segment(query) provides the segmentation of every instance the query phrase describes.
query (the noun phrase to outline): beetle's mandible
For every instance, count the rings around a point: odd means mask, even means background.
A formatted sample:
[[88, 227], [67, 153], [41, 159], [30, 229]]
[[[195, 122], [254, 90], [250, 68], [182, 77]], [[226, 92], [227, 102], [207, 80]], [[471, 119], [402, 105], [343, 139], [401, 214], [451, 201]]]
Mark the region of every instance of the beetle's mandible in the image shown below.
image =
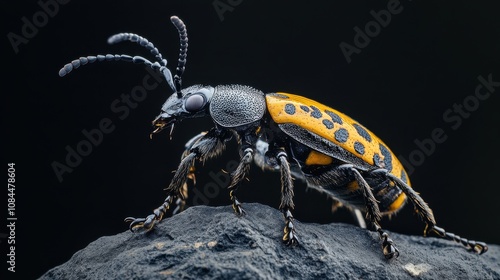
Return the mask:
[[188, 43], [186, 25], [177, 17], [172, 15], [171, 20], [180, 35], [180, 52], [174, 77], [167, 67], [167, 61], [153, 44], [137, 34], [122, 33], [111, 36], [107, 41], [111, 44], [126, 41], [134, 42], [146, 48], [155, 58], [154, 62], [140, 56], [118, 55], [102, 55], [81, 57], [65, 65], [58, 73], [62, 76], [85, 64], [102, 61], [124, 61], [144, 64], [161, 73], [174, 93], [164, 103], [159, 114], [153, 121], [154, 130], [151, 136], [169, 127], [171, 136], [175, 125], [187, 118], [210, 117], [215, 125], [208, 132], [198, 134], [187, 143], [179, 166], [166, 190], [167, 196], [163, 204], [154, 210], [152, 214], [144, 218], [126, 218], [132, 231], [149, 231], [162, 219], [167, 210], [176, 204], [175, 213], [183, 209], [188, 179], [194, 179], [194, 166], [197, 161], [205, 161], [218, 155], [224, 150], [225, 143], [233, 138], [238, 142], [241, 158], [237, 167], [230, 175], [229, 192], [235, 214], [242, 216], [245, 212], [235, 194], [240, 182], [247, 176], [252, 162], [264, 169], [281, 172], [281, 208], [285, 222], [283, 242], [288, 245], [296, 245], [299, 241], [294, 224], [293, 178], [303, 179], [309, 187], [326, 194], [357, 214], [360, 223], [365, 223], [360, 213], [365, 213], [366, 220], [380, 236], [383, 254], [388, 259], [399, 256], [399, 252], [393, 241], [378, 223], [382, 216], [394, 214], [409, 200], [413, 205], [415, 211], [426, 224], [424, 235], [432, 232], [443, 238], [458, 242], [471, 251], [481, 254], [487, 251], [486, 243], [469, 240], [448, 232], [437, 226], [432, 211], [420, 195], [411, 188], [409, 179], [404, 168], [385, 143], [359, 123], [341, 112], [307, 98], [293, 94], [278, 92], [266, 94], [251, 87], [239, 85], [224, 85], [214, 86], [194, 85], [183, 89], [181, 77], [185, 69]]

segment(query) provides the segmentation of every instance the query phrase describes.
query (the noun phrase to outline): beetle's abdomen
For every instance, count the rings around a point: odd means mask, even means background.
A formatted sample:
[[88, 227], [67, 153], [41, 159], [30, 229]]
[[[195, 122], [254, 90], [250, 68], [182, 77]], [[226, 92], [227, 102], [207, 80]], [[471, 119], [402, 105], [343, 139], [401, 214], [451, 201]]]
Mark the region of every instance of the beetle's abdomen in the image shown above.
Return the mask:
[[[377, 200], [380, 211], [384, 214], [390, 214], [398, 211], [404, 204], [407, 197], [399, 188], [395, 186], [393, 182], [387, 181], [371, 181], [372, 191], [376, 200]], [[323, 186], [316, 186], [316, 189], [320, 189], [346, 205], [354, 206], [364, 211], [365, 209], [366, 203], [358, 184], [355, 180], [348, 183], [341, 185], [332, 184]]]
[[[294, 160], [300, 167], [308, 186], [312, 187], [333, 197], [337, 200], [342, 201], [345, 205], [349, 205], [363, 210], [366, 204], [364, 197], [358, 183], [352, 173], [347, 169], [338, 168], [346, 163], [312, 149], [296, 141], [292, 141], [290, 147]], [[372, 190], [381, 212], [385, 214], [390, 214], [400, 209], [403, 205], [406, 199], [406, 195], [392, 181], [388, 179], [384, 172], [359, 171]]]
[[[328, 170], [333, 166], [323, 166], [322, 168], [314, 169], [303, 168], [304, 176], [309, 186], [327, 194], [349, 206], [357, 208], [365, 211], [366, 202], [358, 183], [351, 174], [347, 172], [342, 176], [328, 179]], [[394, 183], [387, 179], [369, 174], [363, 176], [371, 188], [380, 210], [384, 214], [390, 214], [399, 210], [404, 204], [406, 200], [406, 195]], [[323, 182], [318, 184], [318, 178], [322, 178]]]
[[[375, 135], [356, 121], [348, 116], [336, 110], [310, 99], [301, 96], [280, 92], [266, 95], [267, 108], [273, 120], [283, 129], [287, 126], [296, 126], [331, 143], [344, 151], [361, 160], [368, 165], [377, 168], [384, 168], [410, 185], [407, 175], [402, 165], [397, 158], [383, 142]], [[309, 143], [304, 143], [300, 137], [296, 135], [289, 131], [284, 131], [300, 143], [312, 147]], [[328, 154], [328, 156], [340, 158], [335, 154]]]
[[213, 120], [222, 127], [230, 128], [243, 127], [248, 124], [261, 120], [265, 112], [266, 108], [264, 93], [251, 87], [239, 85], [226, 85], [224, 86], [217, 86], [210, 103], [210, 114]]

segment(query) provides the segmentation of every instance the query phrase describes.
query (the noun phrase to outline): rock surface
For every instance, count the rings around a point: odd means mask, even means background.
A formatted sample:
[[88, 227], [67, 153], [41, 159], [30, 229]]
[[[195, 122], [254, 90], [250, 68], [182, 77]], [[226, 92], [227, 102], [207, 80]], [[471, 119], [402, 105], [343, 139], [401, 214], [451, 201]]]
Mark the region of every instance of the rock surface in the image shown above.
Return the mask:
[[69, 261], [48, 271], [39, 279], [208, 279], [401, 279], [500, 279], [500, 246], [489, 244], [489, 251], [481, 256], [468, 252], [459, 245], [452, 242], [435, 238], [428, 238], [389, 233], [402, 254], [398, 259], [387, 261], [383, 256], [377, 233], [346, 224], [333, 224], [321, 225], [295, 222], [301, 246], [288, 248], [281, 243], [281, 230], [284, 225], [281, 213], [277, 210], [260, 204], [244, 204], [247, 215], [241, 219], [234, 214], [230, 206], [218, 207], [199, 206], [190, 208], [180, 214], [166, 219], [148, 234], [135, 234], [128, 231], [115, 235], [100, 238], [73, 255]]

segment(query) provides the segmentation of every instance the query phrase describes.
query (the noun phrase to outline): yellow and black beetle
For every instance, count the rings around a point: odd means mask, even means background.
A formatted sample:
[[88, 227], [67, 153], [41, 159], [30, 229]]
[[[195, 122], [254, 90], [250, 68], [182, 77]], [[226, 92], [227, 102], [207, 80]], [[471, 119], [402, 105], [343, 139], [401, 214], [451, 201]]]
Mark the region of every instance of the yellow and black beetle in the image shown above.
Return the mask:
[[396, 213], [408, 199], [426, 224], [424, 235], [433, 232], [441, 237], [459, 242], [469, 250], [480, 254], [488, 251], [485, 243], [468, 240], [448, 232], [437, 226], [432, 211], [420, 196], [412, 189], [406, 172], [397, 158], [379, 138], [356, 121], [344, 114], [317, 102], [301, 96], [279, 92], [266, 94], [249, 86], [235, 85], [210, 86], [196, 85], [181, 89], [181, 77], [185, 68], [188, 43], [186, 27], [178, 17], [174, 16], [170, 18], [180, 35], [180, 51], [175, 77], [167, 67], [167, 62], [153, 44], [139, 35], [128, 33], [121, 33], [108, 38], [111, 44], [126, 41], [135, 42], [149, 50], [155, 57], [156, 61], [152, 62], [142, 56], [116, 55], [102, 55], [82, 57], [67, 64], [60, 70], [59, 75], [63, 76], [82, 65], [99, 61], [124, 61], [145, 64], [162, 74], [174, 92], [163, 105], [160, 113], [153, 122], [154, 129], [152, 135], [170, 127], [171, 134], [175, 124], [186, 118], [210, 116], [216, 125], [210, 130], [196, 136], [188, 142], [180, 164], [168, 188], [166, 201], [145, 218], [126, 218], [132, 231], [149, 231], [163, 218], [163, 215], [176, 202], [178, 211], [184, 203], [186, 182], [194, 177], [193, 170], [196, 161], [204, 161], [220, 154], [225, 146], [225, 142], [234, 137], [238, 141], [241, 159], [236, 169], [231, 173], [230, 196], [236, 214], [244, 215], [242, 206], [234, 194], [239, 184], [247, 175], [252, 161], [264, 169], [279, 171], [281, 175], [281, 209], [285, 219], [285, 224], [283, 240], [287, 245], [297, 245], [298, 241], [291, 211], [294, 207], [293, 198], [293, 176], [306, 180], [308, 186], [326, 194], [350, 209], [366, 213], [366, 219], [380, 235], [384, 255], [387, 259], [399, 256], [399, 252], [388, 235], [379, 224], [381, 216]]

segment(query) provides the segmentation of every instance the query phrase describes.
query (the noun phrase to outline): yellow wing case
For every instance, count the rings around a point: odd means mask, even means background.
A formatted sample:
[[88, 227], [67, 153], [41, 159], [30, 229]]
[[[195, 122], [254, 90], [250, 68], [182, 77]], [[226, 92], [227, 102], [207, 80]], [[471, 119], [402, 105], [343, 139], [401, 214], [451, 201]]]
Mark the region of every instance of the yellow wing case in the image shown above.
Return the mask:
[[330, 141], [371, 165], [387, 169], [391, 173], [406, 182], [410, 185], [407, 174], [399, 160], [379, 138], [352, 118], [338, 111], [313, 100], [297, 95], [281, 92], [277, 92], [279, 93], [266, 95], [267, 108], [273, 120], [278, 124], [291, 123], [299, 126]]

